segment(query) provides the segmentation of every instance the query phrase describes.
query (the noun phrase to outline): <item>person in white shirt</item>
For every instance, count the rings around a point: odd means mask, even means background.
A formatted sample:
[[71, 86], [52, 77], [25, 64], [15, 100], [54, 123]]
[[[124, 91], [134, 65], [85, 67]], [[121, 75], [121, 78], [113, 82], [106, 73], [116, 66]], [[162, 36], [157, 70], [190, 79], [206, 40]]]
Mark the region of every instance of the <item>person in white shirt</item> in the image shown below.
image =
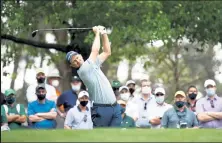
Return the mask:
[[151, 128], [160, 128], [161, 126], [161, 120], [163, 116], [163, 115], [168, 109], [172, 108], [172, 105], [168, 104], [165, 101], [164, 103], [165, 97], [165, 92], [164, 88], [160, 87], [159, 87], [155, 89], [154, 93], [155, 95], [156, 105], [152, 107], [152, 110], [150, 110], [149, 115], [149, 123], [151, 124]]
[[48, 84], [46, 84], [45, 81], [46, 78], [44, 70], [41, 68], [40, 68], [36, 70], [36, 77], [37, 83], [33, 84], [28, 87], [26, 92], [26, 96], [28, 103], [30, 103], [37, 100], [37, 98], [36, 93], [35, 95], [37, 85], [44, 83], [45, 83], [45, 85], [46, 90], [47, 92], [46, 97], [48, 100], [52, 100], [52, 101], [56, 102], [57, 99], [56, 90], [54, 87]]
[[79, 129], [93, 129], [93, 124], [91, 116], [91, 112], [87, 106], [87, 105], [89, 101], [89, 95], [87, 91], [81, 91], [78, 95], [78, 99], [80, 104], [76, 105], [68, 111], [65, 121], [64, 125], [64, 129], [74, 129], [72, 130]]
[[138, 119], [139, 113], [137, 104], [136, 104], [130, 100], [129, 101], [130, 97], [130, 93], [129, 90], [127, 86], [122, 86], [119, 88], [120, 96], [120, 100], [117, 101], [119, 104], [125, 102], [126, 106], [126, 112], [125, 110], [126, 115], [127, 115], [134, 119], [135, 122]]
[[139, 116], [137, 121], [136, 122], [136, 126], [142, 128], [150, 128], [151, 126], [151, 124], [149, 122], [149, 112], [153, 109], [153, 105], [154, 107], [156, 103], [155, 97], [152, 95], [151, 90], [150, 82], [148, 80], [145, 80], [141, 81], [141, 95], [138, 97], [134, 98], [132, 102], [136, 103], [138, 107], [139, 112]]

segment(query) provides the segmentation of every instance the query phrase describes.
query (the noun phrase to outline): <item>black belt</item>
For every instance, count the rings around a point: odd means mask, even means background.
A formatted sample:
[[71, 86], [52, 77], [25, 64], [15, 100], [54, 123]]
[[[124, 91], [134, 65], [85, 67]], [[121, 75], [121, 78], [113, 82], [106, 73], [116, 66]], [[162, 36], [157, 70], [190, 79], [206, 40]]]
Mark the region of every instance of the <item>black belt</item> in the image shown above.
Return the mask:
[[93, 103], [93, 106], [97, 106], [106, 107], [116, 106], [117, 104], [116, 100], [113, 104], [105, 104]]

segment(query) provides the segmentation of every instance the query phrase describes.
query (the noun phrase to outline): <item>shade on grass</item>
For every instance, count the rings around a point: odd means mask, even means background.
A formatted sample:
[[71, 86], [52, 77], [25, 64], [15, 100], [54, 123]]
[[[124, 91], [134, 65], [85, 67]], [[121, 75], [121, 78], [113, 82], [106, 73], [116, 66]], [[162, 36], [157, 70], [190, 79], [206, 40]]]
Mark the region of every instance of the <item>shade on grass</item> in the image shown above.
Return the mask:
[[18, 130], [7, 132], [2, 132], [1, 137], [1, 142], [99, 142], [97, 141], [104, 142], [152, 142], [180, 142], [222, 142], [222, 130], [214, 129], [185, 129], [181, 130], [177, 129], [157, 129], [159, 130], [151, 129], [112, 129], [95, 129], [93, 130]]

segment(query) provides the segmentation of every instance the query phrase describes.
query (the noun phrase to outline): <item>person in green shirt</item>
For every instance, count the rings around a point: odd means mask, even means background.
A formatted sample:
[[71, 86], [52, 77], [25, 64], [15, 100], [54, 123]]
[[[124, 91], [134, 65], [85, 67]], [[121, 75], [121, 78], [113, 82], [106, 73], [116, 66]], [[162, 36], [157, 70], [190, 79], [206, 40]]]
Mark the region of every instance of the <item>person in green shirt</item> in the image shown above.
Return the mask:
[[122, 118], [121, 126], [119, 127], [124, 128], [131, 128], [135, 127], [135, 123], [133, 119], [133, 117], [132, 119], [129, 115], [128, 117], [125, 112], [126, 108], [125, 109], [126, 105], [126, 102], [122, 100], [118, 100], [118, 102], [121, 106], [121, 110]]
[[111, 85], [112, 85], [112, 88], [116, 97], [117, 100], [121, 99], [120, 98], [119, 88], [121, 87], [121, 83], [117, 80], [114, 80]]
[[16, 93], [13, 89], [9, 89], [5, 91], [5, 97], [6, 103], [3, 105], [1, 105], [1, 115], [5, 115], [7, 119], [9, 128], [13, 130], [13, 129], [17, 129], [22, 128], [22, 123], [25, 123], [27, 119], [25, 112], [25, 109], [23, 104], [17, 104], [16, 101]]

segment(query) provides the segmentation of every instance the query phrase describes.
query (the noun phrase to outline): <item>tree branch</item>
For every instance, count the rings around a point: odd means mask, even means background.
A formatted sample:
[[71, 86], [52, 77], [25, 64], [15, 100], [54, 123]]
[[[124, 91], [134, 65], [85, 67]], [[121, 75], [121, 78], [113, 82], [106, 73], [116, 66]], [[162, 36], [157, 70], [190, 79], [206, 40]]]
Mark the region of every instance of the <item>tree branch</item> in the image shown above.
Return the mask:
[[32, 46], [39, 48], [46, 49], [54, 49], [61, 52], [66, 52], [64, 53], [68, 52], [68, 45], [66, 46], [67, 45], [53, 44], [49, 44], [45, 43], [32, 40], [24, 39], [15, 37], [15, 36], [4, 34], [2, 34], [1, 37], [3, 39], [12, 41], [19, 44], [24, 44]]

